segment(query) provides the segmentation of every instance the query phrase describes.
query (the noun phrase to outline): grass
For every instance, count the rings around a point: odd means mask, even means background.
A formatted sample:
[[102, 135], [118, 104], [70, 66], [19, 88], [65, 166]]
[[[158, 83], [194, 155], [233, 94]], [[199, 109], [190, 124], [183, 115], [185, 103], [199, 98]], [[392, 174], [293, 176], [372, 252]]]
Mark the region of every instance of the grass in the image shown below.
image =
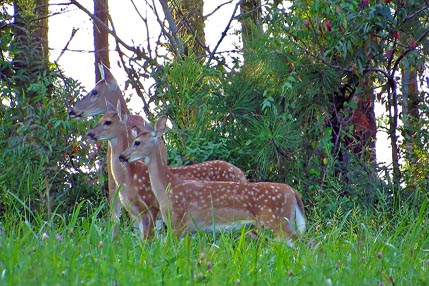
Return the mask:
[[81, 212], [83, 201], [68, 218], [54, 217], [48, 222], [39, 221], [30, 225], [23, 217], [17, 225], [6, 224], [0, 236], [0, 285], [174, 285], [429, 285], [429, 235], [428, 208], [425, 203], [418, 211], [405, 209], [393, 216], [382, 213], [367, 214], [357, 209], [341, 212], [329, 220], [318, 217], [316, 212], [311, 214], [309, 230], [302, 241], [297, 242], [295, 248], [288, 247], [285, 243], [272, 241], [264, 234], [257, 238], [250, 238], [246, 230], [234, 234], [228, 233], [217, 235], [197, 234], [178, 240], [168, 232], [161, 238], [148, 241], [140, 241], [129, 226], [122, 226], [120, 237], [114, 240], [111, 236], [112, 228], [107, 219], [100, 215], [101, 207], [85, 217]]

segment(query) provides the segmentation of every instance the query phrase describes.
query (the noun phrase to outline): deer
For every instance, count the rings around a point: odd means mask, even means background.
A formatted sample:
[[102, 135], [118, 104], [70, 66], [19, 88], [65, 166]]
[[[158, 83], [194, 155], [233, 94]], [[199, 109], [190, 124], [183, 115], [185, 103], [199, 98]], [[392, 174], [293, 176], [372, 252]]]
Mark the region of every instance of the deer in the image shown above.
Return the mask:
[[[127, 117], [126, 124], [129, 130], [136, 128], [139, 130], [145, 129], [152, 130], [151, 125], [139, 115], [131, 115], [127, 107], [123, 94], [118, 85], [116, 80], [110, 71], [105, 66], [100, 64], [99, 67], [102, 79], [96, 85], [86, 96], [75, 102], [73, 107], [69, 111], [70, 118], [79, 118], [99, 115], [107, 113], [107, 105], [117, 106], [120, 102], [120, 113]], [[184, 176], [189, 178], [213, 180], [240, 181], [246, 181], [245, 173], [237, 167], [227, 162], [220, 160], [215, 160], [202, 163], [196, 167], [191, 165], [182, 170]], [[107, 161], [108, 185], [108, 200], [112, 206], [111, 219], [115, 224], [113, 235], [117, 237], [118, 231], [116, 225], [120, 218], [122, 206], [120, 199], [115, 199], [119, 185], [114, 178], [112, 174], [112, 162], [116, 159], [112, 157], [112, 150], [109, 143], [106, 159]], [[138, 180], [144, 177], [137, 174], [132, 176], [139, 184]], [[146, 185], [146, 189], [150, 187], [149, 182], [143, 181], [141, 183]], [[136, 227], [141, 230], [143, 228], [137, 225], [139, 221], [136, 221]]]
[[[159, 205], [150, 184], [148, 169], [146, 165], [141, 161], [136, 161], [125, 165], [120, 162], [119, 158], [120, 152], [127, 148], [133, 141], [132, 133], [136, 131], [136, 128], [130, 129], [127, 123], [127, 118], [128, 114], [122, 112], [121, 103], [118, 101], [116, 109], [111, 103], [107, 102], [107, 110], [96, 126], [86, 134], [92, 140], [108, 140], [112, 152], [110, 165], [111, 165], [113, 178], [119, 186], [119, 197], [120, 201], [131, 217], [137, 224], [142, 238], [147, 238], [153, 235], [154, 224], [159, 212]], [[184, 179], [203, 180], [246, 181], [244, 173], [238, 168], [233, 165], [223, 161], [211, 161], [187, 166], [175, 167], [169, 167], [170, 172]], [[160, 141], [160, 149], [164, 160], [166, 160], [166, 149], [164, 144]], [[153, 129], [146, 126], [139, 130], [153, 131]]]
[[287, 184], [267, 182], [222, 182], [186, 180], [178, 176], [168, 167], [166, 159], [163, 154], [161, 137], [165, 133], [167, 117], [160, 117], [156, 122], [153, 131], [143, 131], [135, 138], [132, 144], [119, 155], [119, 161], [130, 164], [136, 161], [142, 161], [147, 165], [151, 186], [160, 209], [161, 215], [164, 221], [169, 220], [173, 233], [179, 237], [183, 236], [185, 232], [201, 231], [205, 232], [223, 230], [238, 222], [251, 222], [258, 228], [265, 227], [273, 230], [275, 240], [286, 240], [290, 246], [305, 231], [306, 223], [303, 203], [298, 192]]
[[[121, 103], [122, 113], [130, 115], [128, 117], [127, 125], [131, 128], [135, 127], [146, 128], [152, 128], [141, 116], [135, 115], [131, 115], [128, 109], [122, 92], [116, 80], [108, 68], [101, 64], [98, 65], [100, 71], [101, 79], [89, 93], [74, 103], [73, 107], [69, 111], [69, 116], [76, 119], [104, 114], [107, 110], [106, 106], [106, 102], [113, 104]], [[118, 233], [117, 225], [120, 219], [122, 206], [120, 200], [116, 199], [116, 193], [118, 186], [112, 175], [112, 170], [110, 163], [112, 160], [112, 151], [109, 144], [107, 151], [106, 157], [107, 163], [108, 185], [108, 199], [111, 206], [111, 219], [114, 223], [113, 235], [116, 237]]]

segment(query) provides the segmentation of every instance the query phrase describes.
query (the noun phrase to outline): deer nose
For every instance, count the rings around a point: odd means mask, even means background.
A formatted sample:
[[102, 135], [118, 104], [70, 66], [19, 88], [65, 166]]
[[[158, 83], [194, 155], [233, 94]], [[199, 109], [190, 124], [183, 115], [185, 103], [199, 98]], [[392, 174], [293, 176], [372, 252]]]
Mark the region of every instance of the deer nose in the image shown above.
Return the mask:
[[90, 140], [97, 141], [97, 139], [94, 133], [90, 132], [89, 133], [88, 131], [87, 136]]
[[68, 112], [69, 116], [69, 117], [74, 118], [82, 117], [81, 116], [81, 114], [78, 114], [72, 109]]
[[128, 160], [125, 156], [121, 154], [119, 157], [120, 162], [124, 163], [127, 162], [128, 162]]

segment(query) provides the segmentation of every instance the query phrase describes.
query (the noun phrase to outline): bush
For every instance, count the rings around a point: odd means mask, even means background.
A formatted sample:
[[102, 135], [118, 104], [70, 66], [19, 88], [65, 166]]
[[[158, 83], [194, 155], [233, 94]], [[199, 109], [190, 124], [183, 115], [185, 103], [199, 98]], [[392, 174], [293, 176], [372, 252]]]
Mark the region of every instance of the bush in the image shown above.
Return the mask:
[[[12, 98], [16, 100], [8, 106], [2, 103], [2, 109], [0, 137], [0, 167], [3, 171], [0, 175], [1, 186], [0, 200], [3, 204], [2, 209], [4, 217], [14, 209], [20, 210], [24, 213], [29, 212], [36, 212], [46, 218], [53, 212], [59, 214], [68, 212], [72, 207], [83, 199], [100, 203], [104, 196], [101, 185], [97, 183], [99, 179], [103, 180], [96, 167], [97, 162], [91, 162], [88, 153], [88, 146], [79, 142], [80, 136], [86, 132], [87, 124], [69, 120], [67, 112], [67, 105], [75, 93], [82, 90], [75, 81], [65, 78], [61, 79], [57, 73], [52, 72], [28, 87], [26, 91], [30, 91], [38, 95], [30, 100], [25, 97], [25, 92], [21, 93], [22, 97], [17, 100], [15, 90], [4, 88], [0, 98]], [[50, 96], [47, 89], [52, 89], [54, 95]]]

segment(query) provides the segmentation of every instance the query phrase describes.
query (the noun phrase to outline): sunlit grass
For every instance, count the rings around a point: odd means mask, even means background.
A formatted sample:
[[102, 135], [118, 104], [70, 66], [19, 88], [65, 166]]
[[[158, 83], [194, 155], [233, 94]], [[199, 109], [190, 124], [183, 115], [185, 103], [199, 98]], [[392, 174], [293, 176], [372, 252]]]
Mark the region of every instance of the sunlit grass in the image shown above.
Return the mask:
[[429, 285], [429, 260], [428, 209], [425, 203], [421, 209], [415, 211], [404, 209], [401, 213], [389, 215], [380, 213], [368, 214], [356, 209], [338, 213], [335, 217], [327, 219], [318, 217], [314, 214], [310, 221], [308, 233], [292, 248], [281, 242], [276, 242], [263, 235], [253, 239], [247, 229], [237, 233], [225, 233], [214, 236], [210, 234], [199, 234], [189, 235], [179, 240], [169, 233], [148, 241], [141, 241], [129, 226], [122, 226], [119, 238], [111, 239], [112, 227], [100, 213], [102, 207], [96, 208], [92, 214], [84, 217], [79, 213], [84, 202], [78, 206], [69, 218], [56, 218], [49, 222], [39, 221], [30, 225], [23, 217], [17, 225], [3, 225], [0, 241], [0, 285]]

